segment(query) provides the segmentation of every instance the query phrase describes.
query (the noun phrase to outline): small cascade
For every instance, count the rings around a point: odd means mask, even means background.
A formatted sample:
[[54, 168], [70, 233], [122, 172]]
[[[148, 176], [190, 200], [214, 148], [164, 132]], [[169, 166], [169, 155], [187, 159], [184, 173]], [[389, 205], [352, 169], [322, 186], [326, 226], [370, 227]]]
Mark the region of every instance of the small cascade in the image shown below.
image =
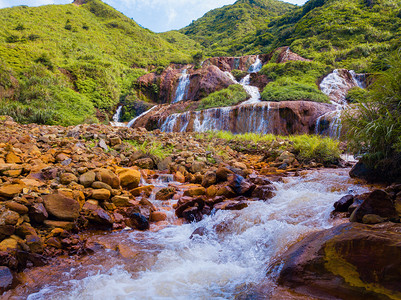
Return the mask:
[[122, 106], [119, 106], [117, 109], [115, 115], [114, 113], [112, 120], [114, 121], [110, 122], [111, 127], [112, 126], [119, 127], [125, 127], [125, 124], [121, 122], [120, 123], [122, 108]]
[[172, 103], [175, 103], [180, 101], [185, 100], [184, 98], [187, 92], [190, 82], [190, 74], [187, 74], [187, 69], [184, 69], [179, 80], [179, 83], [176, 92], [175, 98]]
[[194, 126], [194, 131], [199, 132], [203, 132], [211, 130], [228, 130], [230, 123], [230, 117], [231, 107], [222, 107], [220, 108], [213, 108], [202, 111], [197, 111], [193, 113], [195, 113]]
[[248, 73], [257, 73], [262, 69], [263, 65], [259, 57], [259, 55], [258, 55], [254, 64], [252, 64], [248, 70]]
[[[325, 77], [320, 84], [320, 90], [325, 94], [330, 97], [331, 103], [336, 106], [336, 110], [325, 114], [321, 116], [316, 120], [315, 133], [318, 134], [325, 134], [333, 138], [340, 139], [342, 127], [341, 116], [342, 112], [348, 105], [346, 100], [346, 96], [350, 88], [355, 87], [366, 88], [365, 82], [366, 78], [366, 74], [358, 74], [353, 71], [340, 70], [336, 69]], [[349, 72], [348, 76], [351, 75], [351, 79], [345, 75], [345, 72]]]
[[252, 64], [248, 70], [249, 75], [248, 73], [239, 83], [234, 77], [231, 72], [226, 71], [225, 73], [231, 80], [237, 84], [241, 84], [245, 90], [250, 96], [248, 100], [243, 102], [242, 105], [249, 104], [255, 104], [261, 102], [261, 98], [259, 90], [259, 88], [255, 86], [250, 86], [251, 73], [256, 73], [260, 71], [263, 65], [259, 57], [260, 56], [257, 56], [256, 61]]
[[158, 106], [154, 106], [148, 110], [144, 112], [138, 116], [132, 119], [127, 125], [127, 127], [133, 127], [134, 124], [137, 119], [139, 119], [139, 118], [144, 116], [149, 113], [157, 107]]

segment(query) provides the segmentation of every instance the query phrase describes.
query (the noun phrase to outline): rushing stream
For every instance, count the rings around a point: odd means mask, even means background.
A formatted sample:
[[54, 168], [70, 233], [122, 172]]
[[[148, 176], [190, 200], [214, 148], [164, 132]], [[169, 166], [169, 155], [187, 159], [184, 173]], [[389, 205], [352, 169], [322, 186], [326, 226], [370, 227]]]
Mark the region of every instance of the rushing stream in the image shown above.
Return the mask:
[[[218, 211], [197, 223], [179, 225], [178, 220], [174, 216], [171, 206], [175, 201], [152, 201], [158, 208], [168, 211], [168, 221], [152, 225], [150, 230], [145, 232], [127, 230], [105, 234], [88, 236], [88, 240], [104, 245], [105, 249], [80, 259], [67, 258], [58, 260], [52, 265], [25, 271], [27, 282], [11, 292], [16, 297], [11, 299], [25, 299], [28, 294], [28, 300], [51, 299], [238, 299], [301, 299], [289, 294], [283, 297], [282, 290], [275, 287], [274, 279], [266, 277], [266, 271], [270, 263], [276, 259], [291, 245], [310, 232], [330, 227], [344, 221], [339, 219], [333, 220], [330, 216], [334, 202], [349, 192], [359, 193], [365, 191], [366, 187], [360, 186], [348, 177], [348, 169], [326, 170], [301, 172], [301, 176], [283, 178], [282, 182], [275, 183], [278, 190], [276, 196], [267, 202], [259, 201], [251, 202], [248, 207], [240, 211]], [[169, 184], [178, 185], [167, 178], [152, 183], [156, 185], [156, 190]], [[191, 240], [190, 235], [199, 227], [203, 227], [204, 236], [196, 235]], [[123, 258], [115, 248], [127, 249], [131, 254]]]

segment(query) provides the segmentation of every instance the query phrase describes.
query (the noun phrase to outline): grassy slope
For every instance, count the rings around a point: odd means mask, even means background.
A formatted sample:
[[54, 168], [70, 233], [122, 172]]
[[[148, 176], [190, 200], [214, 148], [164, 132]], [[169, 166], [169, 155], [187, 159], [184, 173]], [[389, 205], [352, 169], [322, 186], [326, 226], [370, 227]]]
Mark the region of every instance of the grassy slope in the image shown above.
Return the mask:
[[[13, 85], [16, 91], [11, 99], [3, 99], [0, 103], [0, 114], [9, 112], [22, 122], [41, 122], [48, 123], [71, 124], [82, 122], [94, 116], [94, 108], [109, 111], [119, 102], [120, 98], [131, 91], [133, 81], [145, 72], [141, 68], [152, 66], [165, 66], [171, 62], [183, 63], [191, 61], [191, 56], [180, 51], [174, 46], [158, 35], [142, 28], [130, 19], [98, 0], [92, 0], [82, 6], [70, 5], [53, 5], [29, 8], [22, 6], [0, 10], [0, 23], [3, 28], [0, 32], [0, 69], [18, 79], [19, 83]], [[3, 79], [0, 86], [7, 86], [9, 80]], [[61, 92], [64, 97], [57, 97]], [[41, 118], [32, 117], [38, 114]], [[80, 108], [80, 102], [85, 108]], [[36, 81], [40, 81], [39, 88]]]
[[275, 17], [281, 15], [295, 7], [294, 5], [274, 0], [238, 0], [235, 4], [222, 7], [211, 11], [207, 13], [201, 18], [193, 22], [188, 26], [179, 31], [183, 33], [197, 41], [204, 47], [207, 55], [214, 56], [227, 56], [244, 54], [253, 50], [248, 47], [248, 44], [258, 32], [261, 27]]

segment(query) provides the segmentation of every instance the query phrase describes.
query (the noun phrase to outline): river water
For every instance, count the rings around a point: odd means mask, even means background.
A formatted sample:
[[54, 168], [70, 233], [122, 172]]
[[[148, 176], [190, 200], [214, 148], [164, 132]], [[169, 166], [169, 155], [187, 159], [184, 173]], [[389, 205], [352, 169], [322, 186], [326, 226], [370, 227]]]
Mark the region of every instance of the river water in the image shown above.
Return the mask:
[[[326, 169], [301, 172], [300, 176], [283, 178], [281, 182], [274, 183], [278, 191], [276, 196], [268, 201], [252, 201], [247, 208], [240, 211], [219, 211], [197, 223], [181, 224], [174, 216], [171, 206], [175, 201], [152, 201], [156, 206], [168, 212], [168, 221], [151, 225], [151, 230], [144, 232], [125, 230], [119, 232], [87, 235], [89, 240], [104, 247], [93, 254], [79, 259], [70, 257], [57, 259], [52, 265], [25, 271], [25, 283], [5, 295], [9, 299], [27, 299], [31, 300], [48, 299], [243, 299], [306, 299], [275, 287], [274, 274], [268, 278], [266, 272], [268, 266], [290, 246], [310, 232], [332, 227], [346, 220], [330, 218], [333, 203], [347, 193], [359, 193], [367, 191], [367, 187], [358, 184], [348, 176], [348, 169]], [[204, 236], [196, 235], [191, 239], [191, 235], [198, 227], [203, 227]], [[156, 190], [168, 184], [177, 184], [156, 181]]]

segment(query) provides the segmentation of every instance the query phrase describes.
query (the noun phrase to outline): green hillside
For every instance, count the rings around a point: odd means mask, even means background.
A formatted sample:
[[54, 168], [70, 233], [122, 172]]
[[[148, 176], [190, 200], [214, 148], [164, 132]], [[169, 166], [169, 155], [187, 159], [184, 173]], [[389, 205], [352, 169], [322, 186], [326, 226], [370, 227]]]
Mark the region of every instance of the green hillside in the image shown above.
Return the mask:
[[260, 29], [266, 27], [264, 26], [274, 18], [292, 10], [295, 6], [291, 4], [275, 0], [239, 0], [232, 5], [228, 5], [211, 11], [207, 13], [201, 18], [193, 22], [188, 26], [179, 31], [197, 41], [206, 49], [206, 53], [211, 56], [228, 56], [245, 54], [253, 50], [254, 45], [249, 45], [250, 42], [254, 42], [255, 36], [261, 34]]
[[401, 30], [401, 2], [392, 0], [310, 0], [303, 6], [271, 22], [266, 30], [274, 36], [275, 40], [268, 39], [263, 42], [265, 46], [264, 50], [283, 45], [290, 46], [292, 50], [305, 57], [338, 67], [342, 67], [355, 70], [368, 72], [382, 67], [390, 52], [400, 46]]
[[171, 62], [184, 63], [191, 61], [191, 54], [183, 52], [158, 35], [141, 27], [130, 19], [99, 0], [91, 0], [81, 6], [75, 4], [34, 7], [19, 6], [0, 10], [0, 23], [2, 28], [0, 34], [0, 81], [0, 114], [10, 114], [17, 120], [23, 122], [53, 123], [66, 125], [94, 120], [95, 113], [102, 118], [105, 112], [110, 112], [120, 99], [132, 91], [132, 85], [136, 78], [146, 73], [146, 69], [150, 69], [167, 65]]

